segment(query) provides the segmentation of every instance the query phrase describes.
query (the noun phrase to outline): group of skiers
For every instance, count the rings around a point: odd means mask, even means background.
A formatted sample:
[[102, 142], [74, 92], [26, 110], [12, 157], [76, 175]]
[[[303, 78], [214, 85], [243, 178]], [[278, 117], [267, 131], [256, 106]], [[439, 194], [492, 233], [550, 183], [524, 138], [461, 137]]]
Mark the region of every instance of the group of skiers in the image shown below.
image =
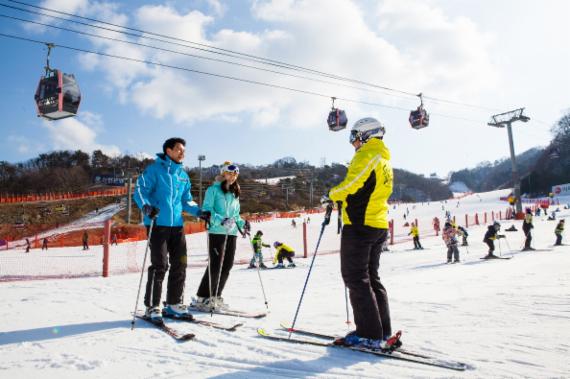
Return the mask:
[[[149, 268], [144, 300], [146, 317], [156, 321], [164, 315], [172, 317], [192, 317], [184, 301], [187, 249], [184, 236], [182, 212], [186, 212], [205, 221], [208, 226], [208, 240], [209, 262], [191, 306], [198, 309], [227, 308], [222, 296], [233, 263], [238, 233], [245, 237], [250, 233], [249, 227], [240, 215], [240, 187], [237, 181], [240, 169], [229, 161], [224, 164], [215, 183], [208, 188], [201, 208], [192, 200], [190, 180], [182, 165], [186, 143], [182, 138], [170, 138], [163, 143], [163, 151], [137, 180], [134, 195], [135, 202], [142, 209], [149, 240], [151, 263]], [[351, 131], [349, 142], [356, 150], [344, 180], [329, 191], [322, 201], [329, 213], [335, 203], [342, 208], [341, 265], [342, 278], [349, 291], [356, 329], [337, 341], [345, 345], [384, 348], [389, 344], [398, 342], [391, 338], [392, 332], [387, 293], [379, 278], [380, 255], [388, 234], [387, 201], [392, 192], [393, 174], [390, 162], [390, 153], [383, 140], [385, 127], [375, 118], [365, 118], [356, 122]], [[293, 249], [277, 240], [273, 245], [276, 250], [274, 261], [281, 267], [285, 258], [292, 267]], [[263, 265], [261, 249], [270, 246], [262, 242], [263, 233], [259, 230], [251, 241], [254, 252], [251, 263]], [[160, 308], [163, 279], [169, 270], [165, 307]]]
[[[276, 250], [273, 260], [274, 268], [286, 268], [282, 260], [287, 259], [289, 268], [294, 268], [296, 266], [292, 259], [295, 255], [295, 251], [289, 246], [276, 240], [273, 245]], [[260, 229], [256, 233], [251, 242], [254, 253], [250, 263], [249, 268], [260, 268], [267, 269], [268, 267], [264, 264], [263, 259], [262, 248], [266, 247], [270, 249], [271, 245], [263, 243], [262, 239], [263, 233]]]

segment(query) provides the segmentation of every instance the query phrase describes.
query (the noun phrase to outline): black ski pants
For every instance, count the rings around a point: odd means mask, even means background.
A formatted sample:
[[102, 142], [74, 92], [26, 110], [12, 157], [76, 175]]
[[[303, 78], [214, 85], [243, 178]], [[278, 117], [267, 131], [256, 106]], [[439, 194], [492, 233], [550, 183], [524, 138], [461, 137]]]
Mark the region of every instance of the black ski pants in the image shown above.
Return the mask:
[[283, 263], [283, 259], [287, 259], [291, 264], [293, 262], [292, 257], [296, 256], [295, 255], [295, 253], [293, 252], [282, 250], [281, 250], [278, 255], [277, 257], [278, 263]]
[[[210, 279], [208, 267], [206, 269], [201, 281], [196, 296], [208, 298], [214, 296], [221, 296], [224, 288], [229, 276], [231, 268], [233, 267], [236, 248], [236, 236], [221, 234], [209, 234], [209, 249], [211, 280], [211, 294], [210, 291]], [[220, 265], [223, 259], [223, 266], [220, 274]], [[216, 288], [219, 279], [219, 289]], [[224, 250], [225, 243], [225, 252]]]
[[144, 302], [147, 307], [151, 306], [155, 307], [160, 305], [162, 289], [162, 285], [166, 272], [170, 268], [168, 279], [166, 301], [167, 304], [177, 304], [183, 302], [183, 297], [186, 274], [187, 260], [187, 252], [186, 241], [183, 227], [153, 226], [150, 242], [151, 264], [148, 269], [148, 277]]
[[532, 236], [531, 229], [533, 229], [529, 226], [530, 227], [526, 227], [527, 224], [523, 224], [523, 231], [526, 237], [525, 242], [524, 248], [526, 249], [530, 249], [531, 247]]
[[488, 254], [491, 255], [495, 250], [494, 241], [489, 239], [485, 239], [484, 242], [488, 245], [489, 249], [489, 250]]
[[380, 280], [379, 274], [380, 258], [383, 244], [387, 237], [388, 229], [379, 229], [366, 226], [345, 225], [342, 230], [341, 243], [341, 271], [344, 282], [349, 290], [350, 301], [352, 306], [357, 335], [366, 338], [377, 339], [388, 338], [392, 332], [387, 292]]
[[556, 234], [556, 240], [555, 245], [562, 245], [562, 234]]
[[418, 249], [422, 249], [422, 247], [420, 243], [419, 236], [415, 236], [414, 238], [413, 236], [414, 248]]

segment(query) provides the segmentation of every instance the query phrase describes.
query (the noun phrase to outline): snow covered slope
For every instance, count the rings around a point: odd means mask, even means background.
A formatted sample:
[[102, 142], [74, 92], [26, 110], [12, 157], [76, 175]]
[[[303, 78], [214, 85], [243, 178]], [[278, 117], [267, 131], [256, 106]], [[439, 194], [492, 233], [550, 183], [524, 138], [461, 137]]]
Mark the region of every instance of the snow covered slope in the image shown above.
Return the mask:
[[[440, 237], [423, 238], [424, 251], [410, 251], [413, 243], [393, 245], [381, 258], [381, 276], [388, 291], [394, 328], [404, 330], [403, 341], [408, 348], [469, 363], [474, 369], [462, 373], [381, 358], [339, 349], [281, 343], [261, 339], [255, 334], [258, 327], [277, 328], [282, 321], [292, 321], [310, 261], [296, 258], [299, 268], [286, 270], [268, 270], [261, 273], [271, 312], [264, 320], [240, 320], [246, 324], [234, 332], [219, 331], [196, 325], [170, 322], [178, 330], [196, 332], [196, 340], [180, 343], [138, 320], [135, 331], [130, 331], [130, 313], [133, 309], [139, 277], [138, 273], [89, 278], [0, 283], [4, 305], [0, 310], [0, 376], [4, 378], [116, 378], [184, 378], [212, 377], [221, 378], [315, 377], [323, 378], [430, 377], [500, 378], [525, 377], [570, 377], [570, 246], [553, 247], [555, 222], [535, 218], [534, 240], [535, 252], [519, 252], [523, 239], [520, 221], [502, 223], [507, 227], [513, 222], [520, 231], [508, 234], [496, 253], [514, 257], [509, 260], [485, 261], [478, 259], [487, 253], [482, 241], [485, 226], [470, 228], [470, 249], [461, 248], [462, 264], [446, 265], [444, 247]], [[321, 251], [330, 253], [317, 256], [297, 325], [340, 335], [347, 332], [343, 284], [340, 276], [336, 219], [325, 230]], [[264, 310], [264, 303], [257, 273], [243, 265], [235, 265], [223, 296], [234, 308]], [[186, 300], [194, 295], [204, 269], [205, 255], [205, 238], [203, 234], [188, 236], [191, 267], [187, 271]], [[456, 200], [447, 201], [450, 211], [458, 214], [505, 206], [498, 201], [501, 192], [469, 195], [456, 206]], [[253, 225], [264, 230], [267, 242], [280, 241], [297, 243], [300, 228], [293, 229], [288, 219]], [[407, 205], [416, 217], [429, 219], [442, 216], [441, 203]], [[309, 250], [313, 252], [323, 216], [311, 216]], [[57, 255], [80, 256], [78, 248], [51, 249], [52, 261], [58, 262]], [[251, 255], [247, 240], [239, 240], [238, 256], [246, 259]], [[125, 245], [113, 249], [113, 254], [127, 254], [132, 247]], [[220, 322], [238, 321], [232, 317], [214, 315], [213, 320]], [[405, 205], [391, 211], [391, 216], [401, 218]], [[570, 211], [562, 210], [557, 217], [570, 217]], [[95, 249], [88, 254], [101, 261]], [[144, 247], [137, 246], [137, 259]], [[74, 260], [80, 265], [81, 257]]]

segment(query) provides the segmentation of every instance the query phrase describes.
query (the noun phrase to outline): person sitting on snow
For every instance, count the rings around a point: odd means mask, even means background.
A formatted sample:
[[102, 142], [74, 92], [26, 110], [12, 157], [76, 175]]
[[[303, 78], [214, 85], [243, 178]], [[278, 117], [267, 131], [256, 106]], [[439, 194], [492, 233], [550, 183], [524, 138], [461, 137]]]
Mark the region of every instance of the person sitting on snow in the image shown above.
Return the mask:
[[555, 229], [556, 240], [555, 245], [555, 246], [559, 246], [562, 245], [562, 234], [564, 230], [565, 220], [563, 219], [559, 221], [559, 222]]
[[487, 244], [489, 248], [488, 255], [483, 259], [498, 258], [493, 254], [495, 249], [494, 242], [495, 239], [505, 238], [504, 235], [497, 234], [500, 229], [500, 224], [495, 221], [493, 225], [489, 225], [486, 233], [484, 236], [483, 242]]
[[251, 242], [254, 250], [254, 254], [250, 262], [249, 268], [256, 268], [256, 260], [259, 260], [259, 268], [268, 268], [263, 262], [262, 247], [270, 247], [270, 245], [262, 242], [263, 231], [258, 230], [255, 235]]
[[287, 267], [296, 267], [292, 259], [293, 256], [295, 256], [295, 251], [289, 246], [283, 243], [277, 241], [273, 243], [276, 251], [273, 262], [274, 264], [279, 263], [274, 268], [284, 268], [283, 259], [286, 258], [289, 263]]

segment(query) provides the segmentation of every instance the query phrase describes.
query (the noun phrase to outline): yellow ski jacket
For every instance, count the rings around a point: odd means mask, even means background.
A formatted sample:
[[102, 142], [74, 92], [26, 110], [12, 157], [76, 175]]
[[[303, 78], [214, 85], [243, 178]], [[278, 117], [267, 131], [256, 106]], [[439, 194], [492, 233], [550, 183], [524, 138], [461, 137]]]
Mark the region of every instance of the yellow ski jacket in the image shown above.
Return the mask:
[[287, 245], [283, 243], [278, 247], [277, 246], [276, 250], [273, 261], [274, 264], [278, 262], [278, 258], [279, 254], [283, 251], [290, 253], [295, 253], [294, 249]]
[[393, 184], [393, 172], [390, 162], [390, 152], [381, 139], [371, 138], [357, 151], [349, 165], [346, 177], [341, 183], [330, 190], [329, 197], [334, 202], [342, 202], [343, 220], [344, 225], [363, 225], [381, 229], [388, 229], [388, 206], [387, 201], [392, 192]]

